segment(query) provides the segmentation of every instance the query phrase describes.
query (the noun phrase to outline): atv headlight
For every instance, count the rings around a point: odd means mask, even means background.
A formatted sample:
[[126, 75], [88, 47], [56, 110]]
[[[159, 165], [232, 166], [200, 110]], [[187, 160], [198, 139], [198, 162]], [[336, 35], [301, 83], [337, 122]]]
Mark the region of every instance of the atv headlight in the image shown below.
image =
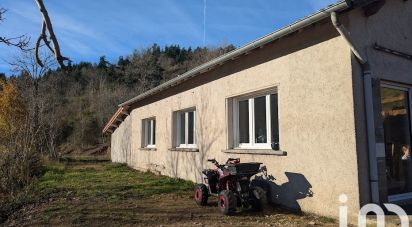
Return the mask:
[[242, 190], [241, 186], [239, 182], [237, 182], [236, 186], [237, 184], [237, 190], [239, 193], [243, 191]]

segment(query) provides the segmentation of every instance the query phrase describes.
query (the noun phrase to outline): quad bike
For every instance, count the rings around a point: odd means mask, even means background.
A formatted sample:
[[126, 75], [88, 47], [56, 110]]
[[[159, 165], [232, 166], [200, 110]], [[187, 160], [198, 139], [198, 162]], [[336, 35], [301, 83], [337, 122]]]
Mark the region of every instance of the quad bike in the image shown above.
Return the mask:
[[251, 208], [255, 210], [261, 210], [261, 193], [264, 191], [258, 187], [252, 187], [250, 179], [253, 175], [259, 173], [261, 163], [249, 162], [251, 163], [241, 163], [239, 158], [234, 159], [230, 157], [224, 165], [219, 164], [215, 159], [208, 159], [208, 161], [214, 164], [217, 168], [215, 169], [206, 169], [202, 171], [206, 184], [198, 184], [195, 186], [194, 195], [195, 200], [198, 205], [205, 206], [207, 203], [209, 196], [218, 196], [218, 206], [221, 212], [226, 215], [233, 214], [236, 210], [237, 207]]

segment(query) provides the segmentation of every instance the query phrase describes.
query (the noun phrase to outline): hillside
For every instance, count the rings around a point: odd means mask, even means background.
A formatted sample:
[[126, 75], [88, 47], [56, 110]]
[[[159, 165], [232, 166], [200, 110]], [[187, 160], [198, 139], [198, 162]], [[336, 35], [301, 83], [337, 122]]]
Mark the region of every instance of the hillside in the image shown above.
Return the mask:
[[69, 65], [67, 71], [55, 70], [49, 70], [42, 75], [20, 70], [24, 67], [15, 67], [17, 74], [8, 78], [2, 76], [3, 80], [11, 81], [16, 85], [31, 118], [35, 120], [39, 127], [37, 147], [41, 152], [55, 158], [61, 154], [74, 153], [80, 153], [85, 150], [90, 150], [104, 145], [108, 140], [101, 135], [101, 130], [106, 122], [115, 111], [119, 103], [137, 95], [195, 67], [207, 61], [234, 49], [234, 45], [212, 48], [184, 48], [177, 45], [166, 46], [162, 48], [156, 44], [148, 48], [137, 50], [125, 57], [120, 57], [116, 63], [109, 63], [103, 55], [97, 63], [81, 62], [77, 64]]

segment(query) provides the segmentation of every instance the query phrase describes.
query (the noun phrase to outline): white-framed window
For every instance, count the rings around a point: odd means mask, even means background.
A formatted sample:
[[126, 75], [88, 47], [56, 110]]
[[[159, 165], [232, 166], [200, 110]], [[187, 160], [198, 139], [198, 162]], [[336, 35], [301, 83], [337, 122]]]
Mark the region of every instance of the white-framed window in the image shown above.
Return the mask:
[[141, 147], [148, 148], [155, 148], [156, 146], [156, 119], [154, 118], [150, 118], [142, 120], [142, 126], [143, 124], [142, 131], [143, 131], [142, 136], [143, 136], [142, 141], [143, 146]]
[[174, 133], [175, 143], [175, 147], [180, 148], [195, 148], [197, 147], [196, 142], [196, 110], [194, 109], [190, 109], [188, 110], [178, 111], [174, 113], [175, 126]]
[[233, 106], [232, 108], [233, 130], [232, 134], [233, 138], [233, 147], [241, 149], [268, 149], [279, 150], [279, 131], [278, 108], [278, 95], [276, 91], [267, 91], [233, 98], [232, 102]]

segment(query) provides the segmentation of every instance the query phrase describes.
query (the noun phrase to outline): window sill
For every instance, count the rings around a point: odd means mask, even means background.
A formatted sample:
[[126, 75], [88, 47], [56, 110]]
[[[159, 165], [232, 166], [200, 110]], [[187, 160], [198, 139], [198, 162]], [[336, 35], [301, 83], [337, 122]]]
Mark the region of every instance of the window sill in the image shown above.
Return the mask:
[[169, 151], [185, 152], [199, 152], [199, 149], [197, 148], [169, 148]]
[[287, 152], [285, 151], [278, 150], [264, 149], [226, 149], [228, 150], [223, 150], [221, 151], [225, 153], [242, 154], [249, 154], [266, 155], [285, 156], [287, 156]]
[[139, 148], [139, 150], [153, 151], [157, 151], [157, 148], [156, 148], [142, 147], [144, 148]]

